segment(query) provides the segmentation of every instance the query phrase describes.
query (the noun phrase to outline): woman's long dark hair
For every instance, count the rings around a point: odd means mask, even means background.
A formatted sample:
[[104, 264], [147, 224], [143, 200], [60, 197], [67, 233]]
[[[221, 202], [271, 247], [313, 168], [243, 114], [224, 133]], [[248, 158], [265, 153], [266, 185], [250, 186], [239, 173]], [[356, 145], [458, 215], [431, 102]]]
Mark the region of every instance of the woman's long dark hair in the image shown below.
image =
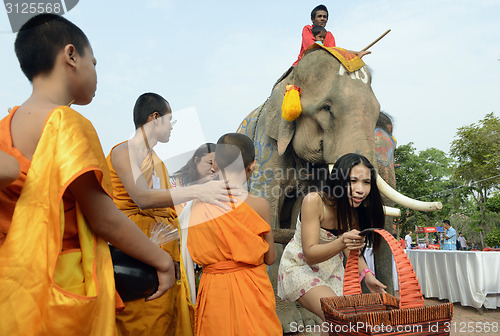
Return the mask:
[[[338, 227], [339, 232], [345, 232], [351, 229], [355, 228], [361, 231], [367, 228], [384, 228], [385, 217], [383, 209], [381, 196], [376, 182], [377, 174], [373, 166], [365, 156], [353, 153], [349, 153], [342, 156], [336, 161], [327, 181], [327, 184], [323, 190], [328, 202], [332, 206], [336, 206]], [[350, 179], [351, 169], [355, 166], [361, 164], [370, 169], [370, 180], [371, 188], [370, 192], [364, 201], [356, 208], [352, 207], [348, 196], [351, 188]], [[357, 218], [358, 227], [353, 227], [354, 219], [355, 215]], [[373, 242], [368, 235], [368, 246], [371, 246]], [[375, 248], [378, 248], [379, 240], [375, 238]]]
[[174, 177], [179, 178], [183, 186], [186, 186], [202, 178], [199, 174], [197, 168], [195, 160], [196, 158], [199, 160], [207, 154], [215, 152], [216, 145], [213, 143], [205, 143], [198, 148], [188, 162], [180, 169], [174, 174]]

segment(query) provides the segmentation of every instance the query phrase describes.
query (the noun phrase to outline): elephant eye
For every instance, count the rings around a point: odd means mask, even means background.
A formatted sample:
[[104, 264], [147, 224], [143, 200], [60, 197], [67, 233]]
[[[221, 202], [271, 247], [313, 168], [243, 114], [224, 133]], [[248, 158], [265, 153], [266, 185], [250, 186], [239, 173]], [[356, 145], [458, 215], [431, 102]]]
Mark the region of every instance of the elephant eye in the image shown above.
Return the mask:
[[326, 103], [322, 105], [320, 109], [321, 110], [328, 112], [331, 112], [331, 105], [328, 103]]

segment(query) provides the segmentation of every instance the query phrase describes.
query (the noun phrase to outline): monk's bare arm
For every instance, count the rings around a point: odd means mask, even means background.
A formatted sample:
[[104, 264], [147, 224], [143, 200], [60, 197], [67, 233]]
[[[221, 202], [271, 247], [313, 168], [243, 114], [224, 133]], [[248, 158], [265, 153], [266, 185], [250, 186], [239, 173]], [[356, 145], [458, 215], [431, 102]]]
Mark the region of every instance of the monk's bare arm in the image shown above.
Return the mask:
[[197, 198], [203, 201], [216, 204], [216, 205], [223, 206], [220, 202], [226, 202], [230, 201], [225, 184], [221, 181], [212, 181], [204, 184], [172, 189], [150, 189], [144, 177], [140, 172], [140, 167], [134, 166], [131, 162], [128, 148], [125, 144], [115, 148], [111, 153], [111, 162], [125, 188], [132, 199], [137, 206], [142, 209], [157, 208], [168, 207], [186, 202]]
[[19, 177], [20, 173], [20, 168], [19, 163], [17, 159], [6, 153], [0, 150], [0, 160], [1, 164], [0, 171], [0, 190], [9, 185], [13, 182]]
[[[258, 213], [260, 217], [266, 221], [271, 226], [271, 217], [270, 208], [268, 203], [265, 199], [251, 195], [249, 195], [246, 202]], [[264, 234], [263, 239], [268, 243], [269, 247], [268, 251], [264, 254], [264, 261], [267, 265], [271, 265], [275, 262], [277, 257], [277, 253], [274, 246], [274, 238], [271, 230], [268, 233]]]
[[160, 285], [159, 290], [148, 299], [153, 299], [160, 296], [174, 284], [174, 268], [172, 259], [169, 254], [156, 245], [126, 216], [121, 211], [117, 209], [112, 200], [104, 191], [99, 184], [94, 172], [89, 172], [82, 175], [70, 184], [69, 188], [74, 196], [93, 231], [99, 236], [123, 252], [157, 269]]

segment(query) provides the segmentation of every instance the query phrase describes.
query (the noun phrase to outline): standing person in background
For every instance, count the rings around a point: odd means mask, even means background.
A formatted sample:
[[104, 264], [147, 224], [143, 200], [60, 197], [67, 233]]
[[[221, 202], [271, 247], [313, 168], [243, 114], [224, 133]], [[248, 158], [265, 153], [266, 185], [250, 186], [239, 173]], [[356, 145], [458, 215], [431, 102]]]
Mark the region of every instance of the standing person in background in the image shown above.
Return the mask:
[[[224, 202], [230, 201], [224, 181], [213, 181], [202, 184], [172, 189], [168, 179], [169, 175], [165, 165], [153, 149], [158, 142], [169, 142], [171, 132], [175, 123], [169, 103], [157, 93], [143, 93], [136, 101], [133, 112], [133, 117], [136, 130], [134, 137], [113, 147], [107, 159], [113, 185], [113, 199], [118, 208], [132, 220], [142, 231], [145, 235], [150, 236], [151, 224], [160, 221], [179, 227], [174, 205], [182, 204], [196, 198], [220, 205]], [[185, 273], [181, 272], [181, 279], [159, 300], [148, 302], [137, 300], [126, 302], [124, 311], [117, 316], [117, 327], [120, 335], [177, 335], [188, 336], [193, 334], [193, 307], [190, 301], [189, 285]], [[177, 264], [182, 262], [178, 240], [163, 246]], [[179, 268], [184, 269], [182, 263]]]
[[112, 262], [107, 241], [125, 253], [157, 269], [159, 288], [148, 300], [158, 298], [172, 286], [175, 281], [171, 257], [142, 234], [135, 224], [116, 208], [111, 198], [111, 183], [107, 166], [98, 137], [91, 123], [68, 104], [88, 105], [92, 100], [97, 86], [96, 61], [89, 40], [81, 29], [63, 17], [52, 14], [40, 14], [27, 21], [18, 32], [15, 43], [15, 49], [21, 68], [33, 87], [31, 96], [22, 104], [13, 108], [8, 115], [0, 121], [0, 149], [19, 160], [21, 173], [15, 182], [0, 191], [0, 335], [38, 335], [65, 336], [71, 334], [109, 336], [115, 336], [115, 308], [121, 304], [116, 296]]
[[467, 245], [465, 237], [463, 236], [462, 232], [459, 232], [459, 238], [458, 236], [457, 240], [460, 245], [460, 249], [463, 250], [467, 250]]
[[450, 220], [443, 220], [443, 228], [445, 229], [444, 238], [445, 239], [443, 249], [446, 250], [456, 250], [456, 242], [457, 238], [456, 231], [451, 225], [449, 221]]
[[[315, 25], [323, 27], [327, 27], [326, 26], [328, 19], [328, 11], [326, 6], [322, 5], [317, 5], [311, 12], [311, 19], [312, 25], [308, 25], [304, 26], [302, 33], [302, 39], [301, 46], [298, 58], [293, 64], [293, 66], [297, 66], [305, 51], [309, 47], [316, 41], [312, 32], [312, 27]], [[327, 32], [323, 44], [326, 47], [335, 47], [336, 45], [335, 39], [331, 32]], [[362, 59], [363, 56], [372, 53], [369, 51], [362, 51], [358, 52], [347, 50], [349, 52], [355, 54]]]
[[411, 234], [412, 236], [412, 232], [410, 229], [407, 233], [407, 235], [405, 237], [405, 241], [406, 249], [411, 249], [412, 247], [412, 239]]

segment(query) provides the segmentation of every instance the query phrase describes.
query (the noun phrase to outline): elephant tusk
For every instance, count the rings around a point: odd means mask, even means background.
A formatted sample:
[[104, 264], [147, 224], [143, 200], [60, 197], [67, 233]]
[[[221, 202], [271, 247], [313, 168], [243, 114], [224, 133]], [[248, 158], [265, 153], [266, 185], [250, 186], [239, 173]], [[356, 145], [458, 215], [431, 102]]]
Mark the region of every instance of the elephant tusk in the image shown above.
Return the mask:
[[386, 216], [399, 217], [401, 216], [401, 210], [397, 208], [387, 206], [383, 206], [384, 213]]
[[390, 186], [377, 174], [377, 185], [380, 192], [389, 199], [400, 205], [407, 207], [411, 209], [422, 211], [434, 211], [442, 209], [442, 205], [441, 202], [424, 202], [412, 199], [399, 193]]
[[329, 171], [330, 175], [334, 167], [334, 164], [330, 164], [328, 165]]

